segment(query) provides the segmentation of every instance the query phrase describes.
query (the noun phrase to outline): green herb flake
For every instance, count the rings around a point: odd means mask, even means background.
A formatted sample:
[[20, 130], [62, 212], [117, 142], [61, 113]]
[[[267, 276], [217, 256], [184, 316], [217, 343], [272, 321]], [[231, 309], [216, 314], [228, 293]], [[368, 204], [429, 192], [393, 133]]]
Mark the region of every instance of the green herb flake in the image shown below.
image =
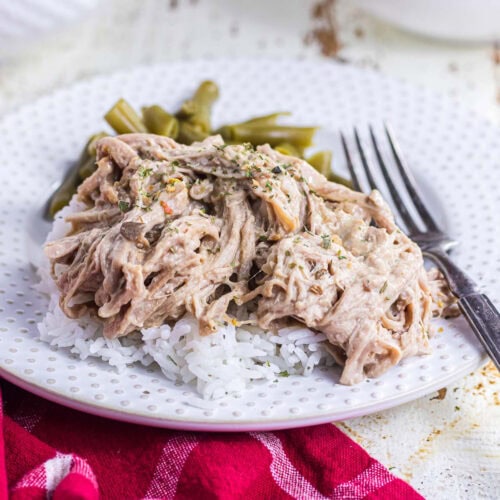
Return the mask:
[[271, 183], [268, 180], [265, 184], [265, 188], [269, 191], [272, 191], [273, 187]]
[[263, 234], [258, 237], [258, 241], [260, 242], [264, 242], [268, 240], [268, 239], [267, 235]]
[[138, 175], [143, 179], [149, 176], [150, 176], [154, 169], [145, 167], [140, 167], [138, 170]]
[[289, 377], [289, 372], [285, 370], [286, 371], [282, 371], [277, 374], [281, 377]]
[[384, 293], [387, 288], [388, 284], [388, 283], [386, 280], [380, 289], [379, 292], [380, 294]]
[[220, 248], [219, 246], [214, 249], [208, 248], [207, 247], [207, 251], [208, 253], [213, 255], [220, 252]]
[[129, 202], [120, 200], [118, 203], [118, 207], [122, 213], [123, 213], [127, 212], [130, 208], [130, 204]]
[[285, 253], [286, 257], [287, 255], [288, 257], [292, 255], [292, 254], [290, 250], [286, 250]]
[[455, 406], [454, 409], [456, 411], [460, 411], [461, 408], [459, 406]]
[[339, 260], [342, 260], [347, 258], [347, 257], [341, 254], [341, 250], [339, 249], [337, 253], [337, 256]]
[[322, 234], [324, 235], [321, 235], [322, 243], [322, 247], [325, 249], [329, 249], [331, 246], [331, 239], [330, 235], [326, 234]]

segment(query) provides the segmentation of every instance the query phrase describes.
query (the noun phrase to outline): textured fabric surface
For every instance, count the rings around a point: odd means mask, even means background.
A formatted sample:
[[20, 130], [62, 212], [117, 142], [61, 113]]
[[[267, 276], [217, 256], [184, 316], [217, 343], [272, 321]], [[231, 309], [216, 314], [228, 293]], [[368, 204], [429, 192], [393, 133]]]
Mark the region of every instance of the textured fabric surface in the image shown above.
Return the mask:
[[422, 497], [403, 481], [397, 478], [332, 424], [284, 431], [240, 433], [191, 433], [152, 428], [117, 422], [81, 413], [43, 400], [2, 381], [2, 406], [0, 416], [0, 498], [6, 498], [9, 490], [11, 498], [16, 500], [53, 498], [59, 500], [74, 498], [89, 500], [100, 498], [153, 498], [176, 499], [203, 498], [232, 499], [236, 498], [311, 499], [418, 499]]

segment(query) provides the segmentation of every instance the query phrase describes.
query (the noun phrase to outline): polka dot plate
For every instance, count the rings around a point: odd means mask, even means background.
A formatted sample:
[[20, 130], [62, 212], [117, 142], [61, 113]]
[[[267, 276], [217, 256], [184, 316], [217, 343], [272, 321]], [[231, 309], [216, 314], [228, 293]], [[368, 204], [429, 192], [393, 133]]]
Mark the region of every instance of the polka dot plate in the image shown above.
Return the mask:
[[168, 382], [158, 369], [133, 366], [120, 373], [96, 359], [79, 360], [65, 349], [57, 349], [38, 340], [36, 324], [46, 312], [47, 298], [31, 289], [37, 278], [32, 265], [40, 255], [43, 238], [47, 229], [40, 217], [43, 202], [74, 159], [88, 136], [106, 127], [101, 115], [122, 95], [136, 107], [157, 102], [172, 110], [206, 77], [218, 81], [222, 94], [214, 112], [214, 124], [239, 121], [251, 116], [281, 110], [293, 110], [292, 123], [321, 125], [317, 146], [333, 148], [339, 172], [344, 168], [338, 140], [338, 130], [351, 131], [354, 124], [365, 133], [369, 123], [379, 128], [384, 121], [390, 122], [439, 222], [460, 242], [452, 257], [472, 275], [497, 304], [500, 297], [500, 269], [498, 224], [500, 183], [499, 175], [500, 135], [497, 129], [452, 101], [421, 88], [368, 71], [327, 61], [239, 60], [176, 62], [93, 78], [54, 92], [4, 118], [0, 125], [0, 154], [2, 195], [0, 199], [0, 374], [6, 379], [43, 397], [87, 412], [131, 422], [182, 429], [227, 431], [294, 427], [349, 418], [378, 411], [418, 398], [479, 367], [486, 360], [482, 349], [463, 319], [436, 322], [436, 330], [444, 330], [432, 339], [433, 355], [406, 359], [383, 376], [352, 387], [338, 385], [339, 369], [317, 368], [310, 377], [286, 377], [274, 382], [255, 382], [246, 392], [209, 403], [198, 398], [191, 387]]

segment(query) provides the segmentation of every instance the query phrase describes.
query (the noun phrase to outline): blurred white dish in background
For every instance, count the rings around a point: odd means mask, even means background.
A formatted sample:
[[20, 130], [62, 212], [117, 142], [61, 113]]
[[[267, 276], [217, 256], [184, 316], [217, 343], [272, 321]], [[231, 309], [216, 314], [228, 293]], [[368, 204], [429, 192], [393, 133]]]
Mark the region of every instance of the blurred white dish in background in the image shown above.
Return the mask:
[[0, 57], [4, 57], [12, 54], [43, 36], [60, 29], [84, 16], [96, 6], [99, 0], [0, 0]]
[[453, 40], [482, 42], [500, 39], [500, 0], [356, 0], [357, 4], [365, 10], [373, 15], [410, 31], [429, 36]]

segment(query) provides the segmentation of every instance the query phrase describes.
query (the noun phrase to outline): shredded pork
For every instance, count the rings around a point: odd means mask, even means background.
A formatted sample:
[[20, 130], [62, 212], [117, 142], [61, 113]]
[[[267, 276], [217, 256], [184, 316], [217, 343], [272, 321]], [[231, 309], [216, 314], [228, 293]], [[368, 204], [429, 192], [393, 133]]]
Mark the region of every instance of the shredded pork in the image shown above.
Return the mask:
[[327, 335], [333, 357], [344, 366], [340, 382], [354, 385], [367, 376], [376, 377], [407, 356], [429, 352], [429, 319], [450, 306], [448, 293], [440, 275], [434, 271], [427, 275], [419, 247], [397, 228], [389, 208], [376, 190], [366, 195], [328, 181], [303, 160], [280, 154], [268, 146], [225, 145], [218, 135], [187, 147], [165, 137], [145, 134], [132, 134], [100, 139], [97, 146], [98, 170], [79, 187], [78, 196], [89, 208], [67, 218], [73, 230], [65, 237], [47, 244], [45, 250], [52, 264], [52, 275], [61, 293], [60, 306], [70, 319], [89, 314], [103, 321], [105, 337], [116, 338], [140, 329], [178, 320], [187, 312], [198, 318], [202, 335], [213, 333], [221, 322], [248, 322], [272, 330], [296, 320]]

